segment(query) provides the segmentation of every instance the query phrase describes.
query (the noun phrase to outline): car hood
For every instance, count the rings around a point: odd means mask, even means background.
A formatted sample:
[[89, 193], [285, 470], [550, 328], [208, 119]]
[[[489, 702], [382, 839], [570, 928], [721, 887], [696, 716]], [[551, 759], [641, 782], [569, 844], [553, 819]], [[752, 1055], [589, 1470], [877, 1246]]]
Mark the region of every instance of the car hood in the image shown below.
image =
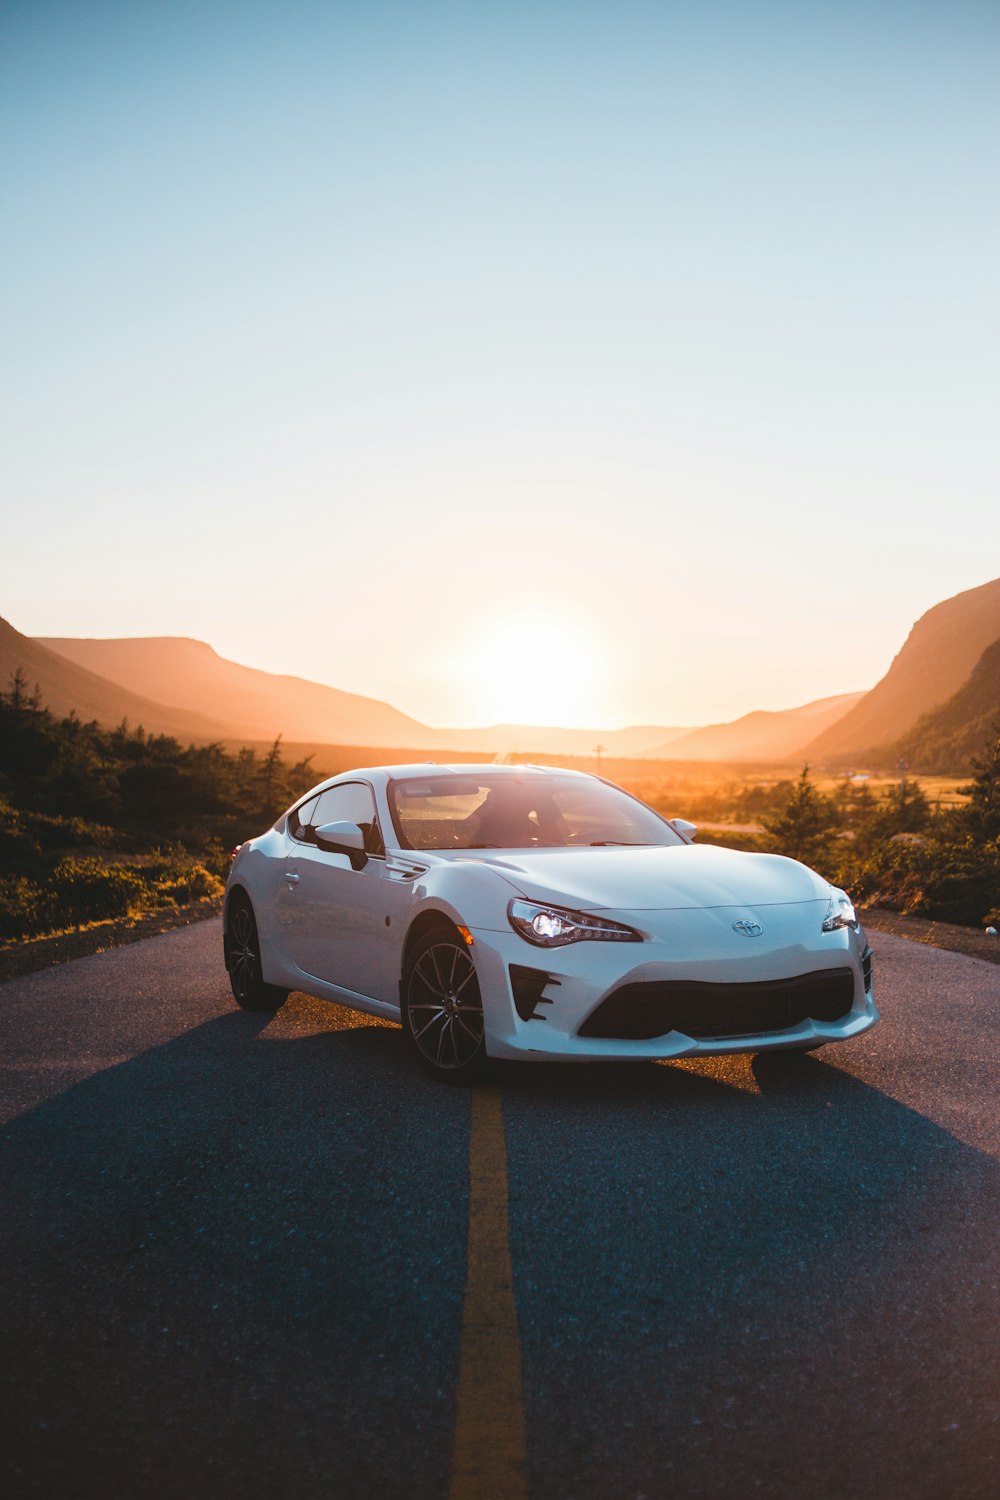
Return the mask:
[[734, 906], [759, 906], [814, 901], [828, 898], [830, 885], [806, 866], [785, 857], [730, 850], [717, 846], [683, 845], [670, 847], [559, 849], [515, 851], [475, 861], [494, 869], [526, 898], [586, 910], [616, 909], [624, 911], [665, 910]]

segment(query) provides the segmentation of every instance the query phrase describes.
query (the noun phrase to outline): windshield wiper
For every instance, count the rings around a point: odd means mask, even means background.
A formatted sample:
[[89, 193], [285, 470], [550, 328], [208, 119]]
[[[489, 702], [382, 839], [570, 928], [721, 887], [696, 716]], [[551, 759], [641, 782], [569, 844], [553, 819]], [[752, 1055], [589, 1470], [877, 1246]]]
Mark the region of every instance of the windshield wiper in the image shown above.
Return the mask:
[[503, 847], [493, 843], [484, 843], [478, 842], [459, 847], [471, 849], [479, 849], [498, 848]]
[[604, 840], [590, 842], [590, 847], [607, 847], [611, 846], [624, 847], [651, 847], [651, 845], [642, 842], [634, 841]]

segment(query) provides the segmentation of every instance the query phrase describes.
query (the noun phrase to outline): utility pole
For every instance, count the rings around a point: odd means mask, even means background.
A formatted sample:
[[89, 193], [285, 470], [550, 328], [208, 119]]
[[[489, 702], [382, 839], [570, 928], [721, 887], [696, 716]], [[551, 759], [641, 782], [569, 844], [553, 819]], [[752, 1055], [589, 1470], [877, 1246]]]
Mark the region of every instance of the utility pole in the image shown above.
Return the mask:
[[601, 766], [601, 757], [603, 753], [606, 753], [606, 748], [603, 744], [599, 744], [593, 748], [597, 759], [597, 764], [598, 774], [600, 774]]

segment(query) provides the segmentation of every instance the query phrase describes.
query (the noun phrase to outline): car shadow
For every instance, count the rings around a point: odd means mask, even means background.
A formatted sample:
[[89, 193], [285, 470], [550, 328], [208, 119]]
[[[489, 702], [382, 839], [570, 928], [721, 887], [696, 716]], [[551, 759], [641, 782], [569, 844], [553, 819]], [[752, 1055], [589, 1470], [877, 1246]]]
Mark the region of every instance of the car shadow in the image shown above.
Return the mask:
[[533, 1493], [568, 1497], [675, 1493], [690, 1497], [829, 1494], [934, 1496], [991, 1493], [996, 1473], [987, 1478], [1000, 1406], [1000, 1359], [991, 1332], [1000, 1311], [995, 1248], [1000, 1239], [1000, 1165], [851, 1072], [834, 1047], [827, 1054], [763, 1054], [666, 1065], [564, 1069], [518, 1066], [504, 1095], [510, 1173], [512, 1251], [522, 1324]]
[[435, 1085], [405, 1056], [400, 1030], [325, 1007], [331, 1029], [295, 1036], [295, 1002], [288, 1022], [233, 1011], [85, 1080], [12, 1121], [0, 1133], [4, 1165], [0, 1291], [6, 1351], [0, 1401], [0, 1467], [6, 1495], [295, 1496], [365, 1493], [412, 1496], [414, 1472], [434, 1495], [443, 1491], [449, 1464], [467, 1234], [469, 1102], [465, 1093]]
[[[0, 1418], [5, 1486], [11, 1495], [274, 1496], [439, 1496], [447, 1492], [468, 1230], [469, 1095], [425, 1078], [395, 1027], [294, 998], [277, 1019], [229, 1012], [50, 1098], [0, 1131], [5, 1172], [1, 1295], [7, 1348]], [[998, 1388], [990, 1321], [1000, 1310], [987, 1263], [1000, 1228], [997, 1164], [822, 1055], [666, 1065], [515, 1065], [494, 1071], [504, 1095], [512, 1251], [523, 1355], [531, 1493], [555, 1496], [798, 1494], [887, 1492], [959, 1410], [951, 1471], [959, 1494], [995, 1405], [964, 1393]], [[846, 1435], [870, 1424], [879, 1420], [879, 1462], [862, 1467]]]

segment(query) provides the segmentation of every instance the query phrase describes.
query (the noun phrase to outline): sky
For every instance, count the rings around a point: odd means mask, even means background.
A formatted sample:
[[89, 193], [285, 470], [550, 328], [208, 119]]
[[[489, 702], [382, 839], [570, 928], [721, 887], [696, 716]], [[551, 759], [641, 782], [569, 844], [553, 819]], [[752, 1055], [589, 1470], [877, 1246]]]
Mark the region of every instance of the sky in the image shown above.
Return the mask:
[[872, 686], [926, 608], [999, 574], [1000, 210], [1000, 7], [984, 3], [738, 3], [338, 0], [0, 3], [0, 614], [28, 635], [197, 636], [234, 660], [382, 698], [429, 724], [458, 726], [510, 719], [595, 726], [702, 724]]

